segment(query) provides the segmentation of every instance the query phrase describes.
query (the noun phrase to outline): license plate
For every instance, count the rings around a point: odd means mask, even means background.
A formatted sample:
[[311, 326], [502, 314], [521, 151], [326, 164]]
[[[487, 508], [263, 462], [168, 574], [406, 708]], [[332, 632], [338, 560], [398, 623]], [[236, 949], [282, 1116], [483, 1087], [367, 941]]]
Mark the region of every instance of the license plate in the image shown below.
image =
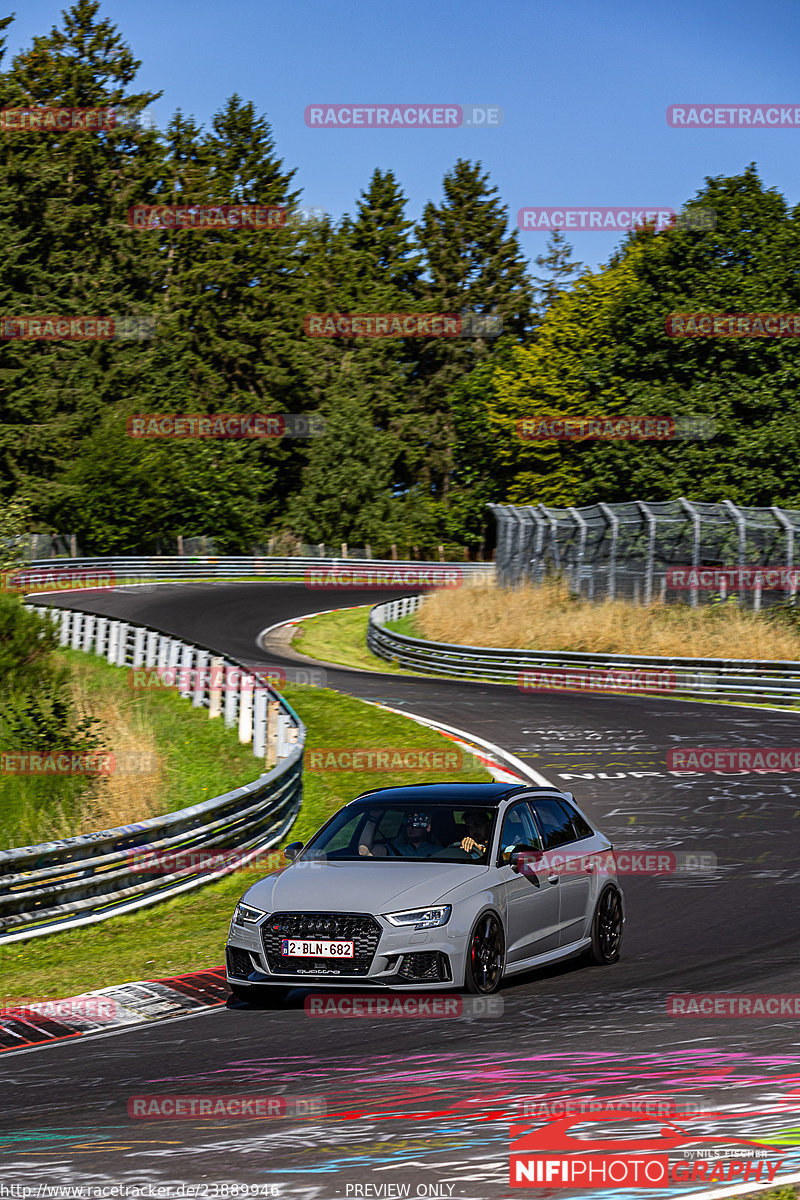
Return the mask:
[[322, 940], [282, 939], [281, 952], [283, 956], [299, 957], [354, 958], [354, 942], [342, 940]]

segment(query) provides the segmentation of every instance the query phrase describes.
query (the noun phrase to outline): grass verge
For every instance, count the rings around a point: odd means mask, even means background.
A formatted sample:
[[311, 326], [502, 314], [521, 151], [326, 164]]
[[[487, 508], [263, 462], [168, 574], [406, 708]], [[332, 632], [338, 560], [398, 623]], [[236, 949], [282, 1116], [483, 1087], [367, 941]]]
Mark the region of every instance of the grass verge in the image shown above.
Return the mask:
[[81, 715], [93, 717], [103, 752], [114, 754], [117, 768], [109, 775], [91, 777], [0, 775], [0, 848], [25, 845], [112, 827], [187, 807], [256, 779], [262, 769], [249, 747], [239, 744], [236, 729], [227, 730], [222, 720], [209, 721], [207, 711], [179, 697], [176, 690], [135, 691], [130, 688], [130, 671], [109, 665], [101, 657], [68, 650], [56, 656], [68, 664], [72, 691]]
[[[264, 872], [243, 870], [183, 897], [90, 926], [0, 947], [0, 974], [3, 1005], [64, 997], [117, 983], [178, 974], [222, 964], [229, 920], [240, 896]], [[452, 748], [452, 743], [434, 731], [398, 715], [327, 689], [285, 685], [284, 693], [307, 726], [307, 749], [397, 747], [428, 749]], [[305, 840], [333, 813], [347, 801], [372, 788], [430, 781], [420, 772], [306, 771], [302, 811], [285, 841]], [[458, 782], [489, 781], [490, 775], [481, 767], [453, 773], [437, 772], [435, 779]]]
[[371, 605], [339, 610], [302, 620], [291, 642], [292, 648], [313, 658], [365, 670], [404, 675], [416, 674], [373, 655], [366, 645], [366, 633], [368, 617]]

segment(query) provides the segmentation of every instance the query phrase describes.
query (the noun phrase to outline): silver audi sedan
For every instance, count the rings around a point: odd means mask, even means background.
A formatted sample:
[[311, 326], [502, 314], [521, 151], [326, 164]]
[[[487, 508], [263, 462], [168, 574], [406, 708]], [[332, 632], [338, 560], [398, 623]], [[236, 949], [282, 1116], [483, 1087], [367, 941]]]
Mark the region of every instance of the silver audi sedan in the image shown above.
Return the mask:
[[296, 841], [283, 851], [289, 865], [250, 886], [232, 917], [226, 951], [227, 975], [233, 994], [242, 1000], [276, 1000], [295, 986], [465, 989], [485, 995], [498, 990], [503, 978], [580, 954], [596, 964], [612, 964], [619, 958], [624, 919], [623, 901], [611, 844], [588, 820], [569, 793], [525, 784], [439, 784], [379, 789], [360, 796], [338, 811], [305, 845]]

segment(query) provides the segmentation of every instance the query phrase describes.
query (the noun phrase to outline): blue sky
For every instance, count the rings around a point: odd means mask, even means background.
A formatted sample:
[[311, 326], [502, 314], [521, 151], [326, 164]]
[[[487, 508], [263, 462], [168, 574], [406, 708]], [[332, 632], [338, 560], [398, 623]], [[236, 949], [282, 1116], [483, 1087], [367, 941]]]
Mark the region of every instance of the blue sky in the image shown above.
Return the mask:
[[[429, 199], [440, 200], [442, 177], [459, 157], [481, 160], [515, 224], [519, 207], [608, 205], [679, 208], [698, 191], [707, 175], [734, 174], [755, 160], [762, 179], [796, 204], [800, 199], [800, 130], [669, 129], [664, 112], [670, 103], [689, 102], [800, 104], [800, 4], [795, 0], [660, 0], [492, 0], [405, 0], [401, 3], [332, 0], [103, 0], [100, 13], [114, 21], [142, 63], [138, 88], [165, 91], [153, 112], [161, 126], [178, 106], [205, 123], [233, 91], [253, 101], [271, 122], [279, 154], [296, 171], [303, 204], [322, 207], [335, 216], [353, 210], [375, 167], [393, 169], [409, 199], [408, 214], [416, 219]], [[313, 103], [470, 103], [502, 106], [505, 121], [498, 129], [308, 129], [304, 123], [304, 108]], [[20, 0], [8, 43], [13, 54], [58, 21], [65, 0]], [[569, 234], [575, 258], [591, 266], [604, 262], [621, 239], [617, 234], [589, 231]], [[546, 232], [520, 233], [524, 253], [532, 259], [546, 248]]]

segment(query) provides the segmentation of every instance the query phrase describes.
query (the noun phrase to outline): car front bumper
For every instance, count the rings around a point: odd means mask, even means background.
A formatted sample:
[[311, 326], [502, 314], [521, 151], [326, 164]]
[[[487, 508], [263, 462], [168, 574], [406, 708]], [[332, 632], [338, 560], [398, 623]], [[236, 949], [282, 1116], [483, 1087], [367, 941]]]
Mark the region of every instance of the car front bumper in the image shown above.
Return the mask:
[[232, 922], [226, 949], [227, 980], [238, 986], [320, 986], [341, 988], [382, 987], [396, 990], [451, 989], [463, 985], [467, 937], [454, 928], [451, 932], [447, 925], [427, 930], [395, 927], [380, 916], [369, 914], [381, 929], [369, 965], [357, 973], [348, 970], [347, 960], [337, 960], [335, 965], [311, 961], [299, 967], [296, 960], [283, 970], [273, 951], [268, 956], [269, 934], [263, 927], [274, 918], [271, 913], [255, 922], [239, 925]]

